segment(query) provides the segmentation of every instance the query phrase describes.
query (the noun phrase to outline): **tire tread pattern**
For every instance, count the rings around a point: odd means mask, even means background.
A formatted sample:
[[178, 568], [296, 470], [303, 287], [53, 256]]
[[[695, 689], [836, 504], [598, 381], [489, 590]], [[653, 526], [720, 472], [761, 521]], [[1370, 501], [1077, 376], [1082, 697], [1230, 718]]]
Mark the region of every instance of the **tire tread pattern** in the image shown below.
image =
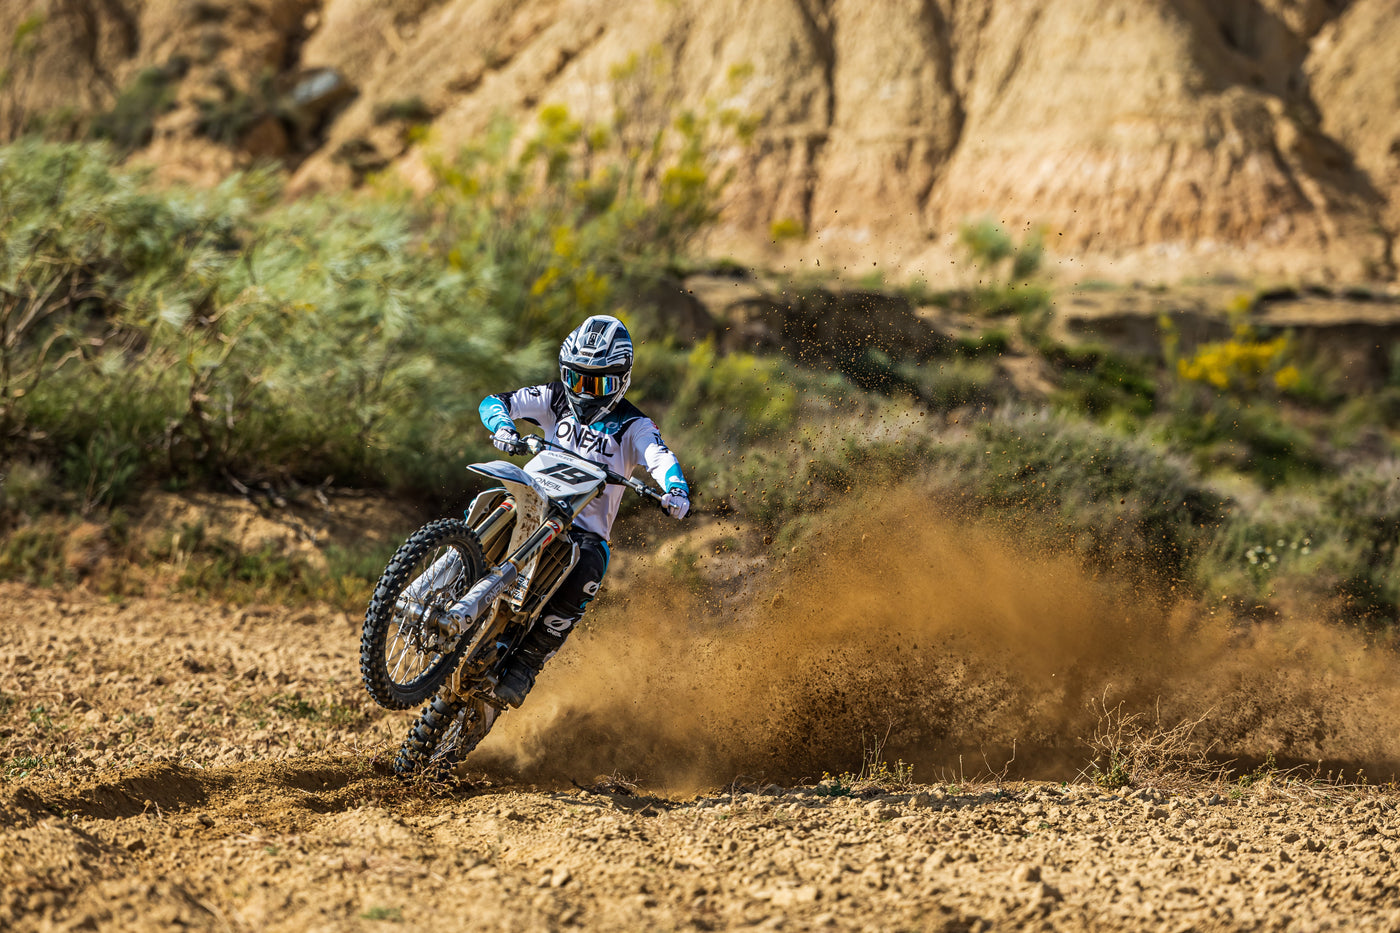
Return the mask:
[[486, 569], [479, 540], [464, 520], [456, 519], [441, 519], [429, 523], [414, 532], [393, 556], [377, 584], [366, 612], [361, 641], [361, 672], [364, 683], [372, 698], [382, 707], [399, 710], [410, 708], [435, 693], [455, 668], [469, 639], [461, 638], [456, 646], [410, 684], [397, 684], [388, 672], [384, 655], [386, 643], [394, 626], [395, 601], [408, 585], [415, 566], [422, 558], [444, 544], [451, 544], [463, 558], [473, 576], [479, 579]]
[[421, 775], [431, 779], [445, 776], [462, 758], [476, 747], [489, 731], [489, 727], [473, 736], [469, 743], [463, 741], [434, 761], [433, 756], [444, 734], [470, 700], [449, 700], [436, 696], [425, 708], [412, 728], [392, 764], [393, 771], [400, 777]]

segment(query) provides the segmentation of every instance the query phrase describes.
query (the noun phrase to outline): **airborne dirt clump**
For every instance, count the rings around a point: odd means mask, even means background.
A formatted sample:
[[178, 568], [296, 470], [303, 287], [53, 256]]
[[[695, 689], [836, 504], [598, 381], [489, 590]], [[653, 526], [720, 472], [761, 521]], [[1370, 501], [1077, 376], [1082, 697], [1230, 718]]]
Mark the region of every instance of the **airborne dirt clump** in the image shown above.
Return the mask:
[[[0, 927], [7, 929], [371, 929], [385, 923], [499, 929], [1024, 929], [1089, 930], [1400, 929], [1400, 802], [1384, 770], [1396, 760], [1397, 660], [1392, 650], [1307, 620], [1245, 628], [1195, 607], [1164, 605], [973, 528], [910, 520], [910, 504], [894, 494], [852, 536], [840, 517], [779, 552], [750, 545], [758, 536], [717, 521], [620, 561], [585, 630], [544, 675], [528, 706], [506, 718], [451, 785], [400, 783], [386, 768], [412, 717], [374, 709], [358, 682], [358, 619], [338, 610], [128, 599], [5, 585], [0, 673]], [[1105, 708], [1195, 725], [1196, 750], [1248, 762], [1228, 777], [1153, 780], [1089, 761]], [[1345, 786], [1279, 769], [1277, 761], [1327, 760], [1347, 769]], [[841, 574], [858, 551], [884, 569], [875, 588], [869, 574]]]

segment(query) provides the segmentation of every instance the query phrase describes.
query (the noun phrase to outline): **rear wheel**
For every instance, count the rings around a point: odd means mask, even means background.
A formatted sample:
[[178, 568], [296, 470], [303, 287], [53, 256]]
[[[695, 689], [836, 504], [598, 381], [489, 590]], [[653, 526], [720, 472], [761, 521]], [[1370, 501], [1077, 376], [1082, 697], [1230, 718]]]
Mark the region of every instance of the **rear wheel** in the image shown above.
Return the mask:
[[451, 632], [447, 612], [486, 572], [479, 540], [463, 520], [443, 519], [422, 527], [399, 548], [379, 580], [366, 613], [361, 642], [361, 671], [366, 688], [379, 705], [392, 709], [406, 709], [434, 694], [453, 670], [468, 640]]
[[438, 697], [430, 702], [414, 725], [393, 763], [395, 773], [403, 777], [422, 775], [430, 777], [444, 777], [464, 757], [477, 747], [493, 726], [498, 713], [496, 708], [478, 699], [449, 700]]

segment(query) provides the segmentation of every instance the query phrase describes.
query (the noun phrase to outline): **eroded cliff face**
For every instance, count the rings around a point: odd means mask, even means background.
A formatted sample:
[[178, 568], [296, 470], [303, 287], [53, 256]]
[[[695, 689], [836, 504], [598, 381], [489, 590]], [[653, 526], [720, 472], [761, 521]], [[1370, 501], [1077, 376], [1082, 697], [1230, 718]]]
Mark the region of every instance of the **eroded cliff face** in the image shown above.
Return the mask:
[[1400, 3], [1379, 1], [1355, 4], [1345, 15], [1325, 24], [1313, 41], [1313, 54], [1305, 61], [1305, 69], [1324, 132], [1341, 146], [1343, 163], [1362, 172], [1383, 198], [1381, 227], [1390, 241], [1391, 275], [1400, 259], [1394, 240], [1400, 231]]
[[[100, 108], [143, 67], [181, 60], [185, 68], [174, 108], [160, 117], [146, 155], [171, 175], [214, 176], [257, 155], [280, 155], [294, 167], [292, 190], [343, 189], [372, 169], [391, 168], [420, 185], [428, 149], [455, 150], [502, 111], [524, 121], [550, 102], [602, 121], [616, 104], [614, 66], [635, 54], [654, 57], [653, 90], [675, 108], [720, 101], [760, 119], [755, 142], [726, 154], [739, 172], [709, 249], [772, 266], [811, 263], [942, 281], [957, 270], [957, 229], [970, 218], [989, 217], [1011, 229], [1040, 228], [1067, 275], [1168, 281], [1220, 271], [1292, 279], [1393, 279], [1400, 191], [1400, 0], [573, 0], [76, 0], [29, 0], [63, 30], [34, 62], [29, 83], [44, 100]], [[356, 92], [352, 102], [289, 128], [286, 120], [245, 128], [227, 145], [211, 145], [197, 133], [198, 103], [218, 87], [253, 88], [261, 74], [279, 76], [284, 88], [313, 68], [334, 69]], [[796, 221], [808, 236], [775, 245], [769, 232], [774, 221]], [[410, 102], [416, 118], [433, 124], [427, 139], [406, 133], [401, 113]], [[25, 11], [0, 12], [0, 30], [12, 28]]]

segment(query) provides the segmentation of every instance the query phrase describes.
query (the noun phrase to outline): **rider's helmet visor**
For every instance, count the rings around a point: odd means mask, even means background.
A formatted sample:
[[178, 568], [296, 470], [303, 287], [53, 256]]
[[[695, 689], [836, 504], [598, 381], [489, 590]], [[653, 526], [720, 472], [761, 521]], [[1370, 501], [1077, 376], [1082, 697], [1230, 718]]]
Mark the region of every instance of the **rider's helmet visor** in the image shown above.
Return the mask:
[[597, 397], [608, 396], [619, 391], [622, 387], [623, 377], [619, 375], [596, 375], [582, 373], [567, 367], [561, 367], [561, 374], [564, 385], [571, 392], [576, 394]]

